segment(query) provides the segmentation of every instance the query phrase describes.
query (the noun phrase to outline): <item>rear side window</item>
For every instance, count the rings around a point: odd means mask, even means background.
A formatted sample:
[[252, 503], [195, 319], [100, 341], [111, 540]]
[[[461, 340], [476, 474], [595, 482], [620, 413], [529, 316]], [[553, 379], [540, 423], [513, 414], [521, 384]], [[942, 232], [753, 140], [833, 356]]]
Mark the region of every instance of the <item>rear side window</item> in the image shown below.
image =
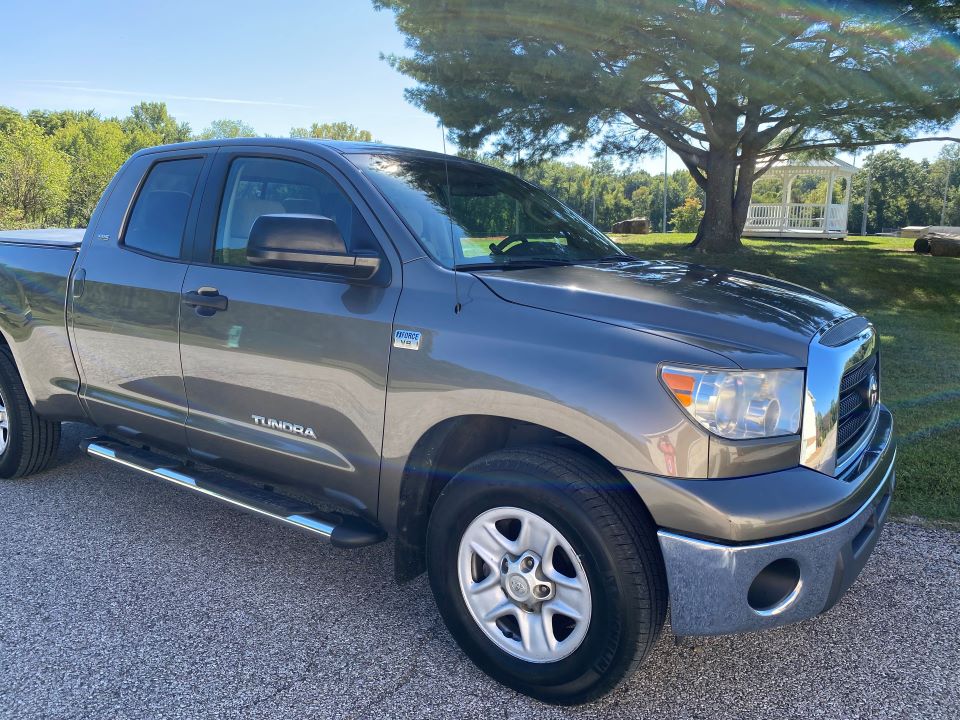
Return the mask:
[[135, 202], [124, 237], [125, 246], [165, 257], [179, 258], [188, 214], [191, 202], [204, 161], [200, 158], [162, 161], [152, 168]]

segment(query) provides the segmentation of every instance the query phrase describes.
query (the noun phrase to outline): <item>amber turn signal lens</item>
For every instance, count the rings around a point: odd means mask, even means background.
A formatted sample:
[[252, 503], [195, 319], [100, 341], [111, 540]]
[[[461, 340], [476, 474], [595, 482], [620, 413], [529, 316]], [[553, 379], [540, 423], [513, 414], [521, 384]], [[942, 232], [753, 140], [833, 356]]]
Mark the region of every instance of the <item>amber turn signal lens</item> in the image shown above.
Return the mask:
[[690, 407], [692, 403], [692, 397], [696, 379], [692, 376], [663, 371], [662, 375], [663, 381], [672, 392], [683, 407]]

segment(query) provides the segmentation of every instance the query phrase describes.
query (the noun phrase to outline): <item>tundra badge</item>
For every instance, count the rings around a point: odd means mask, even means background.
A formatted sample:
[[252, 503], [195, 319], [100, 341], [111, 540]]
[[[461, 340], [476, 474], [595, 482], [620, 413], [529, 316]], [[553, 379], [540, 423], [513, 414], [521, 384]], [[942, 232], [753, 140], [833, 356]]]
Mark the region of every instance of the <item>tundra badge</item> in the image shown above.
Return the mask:
[[256, 425], [267, 427], [317, 440], [317, 436], [312, 428], [282, 420], [278, 420], [257, 415], [251, 416]]

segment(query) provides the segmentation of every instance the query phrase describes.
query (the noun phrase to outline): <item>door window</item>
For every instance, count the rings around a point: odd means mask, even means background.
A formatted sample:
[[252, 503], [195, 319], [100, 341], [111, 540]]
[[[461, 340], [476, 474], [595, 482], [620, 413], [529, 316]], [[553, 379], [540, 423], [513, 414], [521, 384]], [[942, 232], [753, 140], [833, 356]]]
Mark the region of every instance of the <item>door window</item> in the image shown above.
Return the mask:
[[335, 222], [349, 250], [376, 250], [378, 246], [368, 226], [353, 204], [324, 172], [297, 162], [267, 158], [238, 158], [231, 163], [221, 205], [214, 249], [213, 262], [217, 264], [242, 266], [247, 265], [246, 250], [249, 237], [256, 220], [262, 215], [291, 214], [323, 216]]
[[123, 242], [125, 246], [168, 258], [179, 258], [188, 214], [198, 178], [204, 162], [200, 157], [187, 159], [163, 161], [153, 166], [136, 200], [124, 236]]

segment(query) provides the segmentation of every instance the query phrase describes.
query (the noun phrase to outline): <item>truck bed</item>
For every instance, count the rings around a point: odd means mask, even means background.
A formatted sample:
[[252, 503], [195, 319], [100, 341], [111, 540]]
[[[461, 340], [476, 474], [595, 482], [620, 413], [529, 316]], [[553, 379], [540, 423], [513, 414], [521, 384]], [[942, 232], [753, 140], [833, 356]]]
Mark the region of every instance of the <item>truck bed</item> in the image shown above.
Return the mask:
[[46, 229], [20, 230], [0, 230], [0, 242], [4, 243], [30, 246], [79, 248], [85, 231], [83, 228], [77, 229], [50, 228]]
[[79, 377], [70, 346], [65, 319], [67, 291], [73, 266], [77, 259], [83, 230], [48, 230], [0, 231], [0, 333], [20, 369], [25, 388], [37, 411], [49, 417], [60, 418], [83, 417], [78, 398]]

